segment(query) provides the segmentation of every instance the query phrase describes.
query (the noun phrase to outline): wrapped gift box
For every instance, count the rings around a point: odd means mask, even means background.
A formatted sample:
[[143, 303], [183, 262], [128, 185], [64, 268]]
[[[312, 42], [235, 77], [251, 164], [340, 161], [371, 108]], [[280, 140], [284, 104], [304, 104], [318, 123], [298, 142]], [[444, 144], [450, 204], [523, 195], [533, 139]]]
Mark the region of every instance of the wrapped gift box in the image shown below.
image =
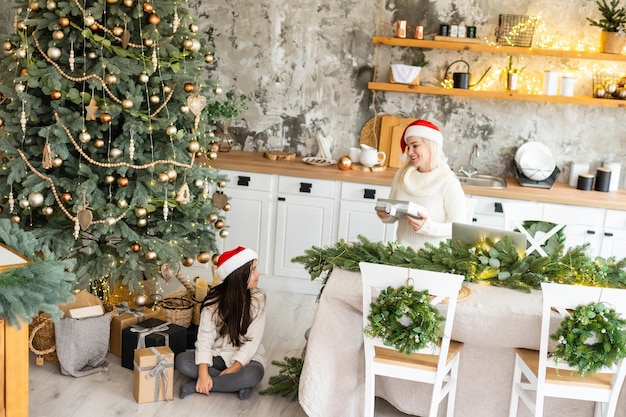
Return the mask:
[[171, 323], [167, 323], [162, 320], [154, 318], [151, 318], [140, 323], [130, 326], [122, 331], [122, 353], [121, 362], [122, 366], [128, 369], [133, 369], [133, 361], [135, 349], [147, 348], [157, 346], [169, 346], [174, 355], [186, 351], [186, 341], [187, 337], [185, 328]]
[[173, 399], [174, 369], [174, 354], [170, 348], [166, 346], [160, 346], [134, 350], [134, 397], [138, 403], [154, 402]]
[[141, 309], [121, 309], [118, 311], [127, 311], [113, 317], [111, 322], [109, 351], [120, 358], [122, 354], [122, 331], [132, 325], [142, 322], [149, 318], [159, 318], [159, 311], [154, 311], [148, 308], [143, 308]]

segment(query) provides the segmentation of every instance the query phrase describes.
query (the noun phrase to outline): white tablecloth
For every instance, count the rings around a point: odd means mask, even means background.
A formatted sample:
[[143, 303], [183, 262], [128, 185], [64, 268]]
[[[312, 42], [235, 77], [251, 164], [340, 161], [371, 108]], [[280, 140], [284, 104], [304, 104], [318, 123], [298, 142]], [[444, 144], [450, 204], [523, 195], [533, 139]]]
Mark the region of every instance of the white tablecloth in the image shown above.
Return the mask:
[[[469, 299], [458, 304], [455, 316], [453, 339], [465, 342], [465, 347], [461, 355], [455, 417], [503, 417], [508, 415], [515, 347], [538, 349], [541, 323], [541, 294], [539, 290], [530, 293], [478, 284], [468, 284], [473, 294]], [[299, 402], [309, 417], [359, 417], [363, 415], [364, 373], [362, 322], [361, 274], [335, 268], [328, 280], [319, 302], [309, 336], [305, 361], [300, 381]], [[403, 412], [414, 415], [425, 415], [431, 390], [428, 385], [393, 379], [377, 377], [376, 394]], [[587, 402], [555, 399], [546, 399], [544, 417], [592, 417], [592, 404]], [[618, 407], [616, 417], [626, 417], [626, 400], [623, 392]], [[531, 414], [520, 404], [518, 417], [527, 417]], [[445, 415], [445, 407], [441, 404], [439, 415]]]

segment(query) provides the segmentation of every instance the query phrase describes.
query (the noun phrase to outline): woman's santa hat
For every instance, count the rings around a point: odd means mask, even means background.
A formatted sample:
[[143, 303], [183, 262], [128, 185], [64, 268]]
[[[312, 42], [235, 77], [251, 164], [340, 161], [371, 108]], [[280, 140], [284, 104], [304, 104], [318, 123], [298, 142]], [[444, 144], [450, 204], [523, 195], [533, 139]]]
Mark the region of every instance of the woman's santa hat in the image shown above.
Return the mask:
[[223, 281], [233, 272], [247, 263], [259, 257], [253, 250], [238, 246], [237, 248], [224, 252], [219, 256], [217, 264], [217, 269], [216, 271], [219, 278]]
[[419, 119], [409, 124], [405, 129], [402, 138], [403, 139], [400, 143], [403, 155], [407, 146], [407, 138], [414, 136], [420, 137], [426, 140], [432, 141], [436, 143], [441, 147], [442, 145], [443, 137], [438, 127], [427, 120]]

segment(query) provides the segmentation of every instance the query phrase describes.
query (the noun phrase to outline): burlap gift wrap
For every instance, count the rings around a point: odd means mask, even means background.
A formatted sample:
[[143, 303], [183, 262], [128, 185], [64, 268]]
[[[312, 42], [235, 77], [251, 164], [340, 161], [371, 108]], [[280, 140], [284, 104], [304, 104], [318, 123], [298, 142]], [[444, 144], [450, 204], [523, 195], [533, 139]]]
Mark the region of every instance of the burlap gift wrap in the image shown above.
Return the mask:
[[120, 358], [122, 354], [122, 331], [132, 325], [142, 322], [149, 318], [159, 318], [159, 311], [154, 311], [148, 308], [129, 308], [123, 305], [116, 306], [116, 314], [112, 319], [111, 323], [109, 351]]
[[125, 329], [122, 332], [122, 353], [121, 362], [122, 366], [128, 369], [133, 369], [134, 350], [139, 349], [156, 346], [169, 346], [173, 353], [176, 355], [186, 350], [186, 328], [154, 318], [149, 319]]
[[138, 403], [153, 402], [167, 400], [173, 400], [174, 368], [174, 354], [168, 346], [161, 346], [134, 350], [134, 397]]

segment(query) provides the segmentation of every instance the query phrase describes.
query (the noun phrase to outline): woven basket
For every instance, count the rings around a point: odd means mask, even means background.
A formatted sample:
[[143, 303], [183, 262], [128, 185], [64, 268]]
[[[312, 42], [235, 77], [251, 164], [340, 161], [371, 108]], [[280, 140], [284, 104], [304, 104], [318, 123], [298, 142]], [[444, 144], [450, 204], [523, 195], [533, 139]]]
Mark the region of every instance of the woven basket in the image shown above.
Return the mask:
[[[176, 296], [172, 296], [175, 292], [166, 297], [161, 304], [162, 312], [165, 320], [172, 323], [186, 328], [190, 326], [192, 320], [194, 303], [189, 295]], [[184, 294], [188, 294], [186, 290]]]

